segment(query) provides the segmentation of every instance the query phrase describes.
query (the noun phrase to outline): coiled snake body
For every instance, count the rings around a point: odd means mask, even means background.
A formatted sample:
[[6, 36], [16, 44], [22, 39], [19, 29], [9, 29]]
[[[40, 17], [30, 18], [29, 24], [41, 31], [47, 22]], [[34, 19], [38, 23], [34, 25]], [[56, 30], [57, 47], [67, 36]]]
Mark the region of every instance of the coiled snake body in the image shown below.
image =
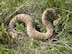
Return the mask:
[[40, 40], [45, 39], [43, 40], [50, 38], [53, 34], [54, 29], [53, 26], [48, 20], [49, 17], [47, 17], [48, 14], [53, 13], [53, 15], [57, 17], [57, 19], [53, 21], [53, 24], [56, 25], [58, 24], [60, 19], [61, 19], [60, 15], [55, 13], [55, 10], [51, 8], [47, 8], [43, 13], [42, 16], [42, 22], [43, 24], [46, 28], [47, 32], [46, 33], [42, 33], [36, 30], [33, 24], [33, 19], [31, 18], [32, 17], [26, 14], [19, 14], [17, 15], [13, 18], [12, 19], [10, 22], [8, 27], [10, 28], [8, 30], [9, 32], [12, 36], [14, 38], [18, 36], [17, 33], [18, 32], [14, 29], [14, 25], [17, 21], [21, 21], [25, 23], [27, 27], [27, 33], [29, 36], [30, 37], [38, 39], [42, 39]]

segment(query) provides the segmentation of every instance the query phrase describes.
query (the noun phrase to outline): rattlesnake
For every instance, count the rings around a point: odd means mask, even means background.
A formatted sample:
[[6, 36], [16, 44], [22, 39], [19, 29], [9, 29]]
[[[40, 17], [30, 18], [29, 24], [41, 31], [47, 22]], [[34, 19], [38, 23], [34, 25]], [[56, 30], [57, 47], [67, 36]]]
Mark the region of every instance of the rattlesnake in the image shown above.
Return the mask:
[[[44, 40], [49, 38], [52, 37], [54, 29], [54, 27], [53, 26], [54, 24], [55, 25], [57, 25], [59, 22], [61, 18], [61, 16], [55, 12], [56, 11], [52, 8], [48, 8], [43, 12], [42, 17], [42, 22], [43, 24], [46, 28], [47, 32], [46, 33], [42, 33], [36, 30], [34, 26], [34, 22], [31, 16], [30, 16], [26, 14], [19, 14], [14, 17], [13, 17], [8, 26], [8, 30], [9, 32], [12, 36], [12, 38], [16, 38], [18, 36], [17, 32], [14, 28], [14, 24], [18, 21], [24, 22], [26, 25], [27, 29], [27, 33], [29, 36], [30, 37], [42, 40], [44, 39]], [[49, 13], [53, 13], [53, 14], [57, 19], [53, 21], [53, 24], [53, 25], [52, 24], [51, 22], [50, 24], [49, 18], [48, 16], [47, 18], [48, 14], [51, 14]]]

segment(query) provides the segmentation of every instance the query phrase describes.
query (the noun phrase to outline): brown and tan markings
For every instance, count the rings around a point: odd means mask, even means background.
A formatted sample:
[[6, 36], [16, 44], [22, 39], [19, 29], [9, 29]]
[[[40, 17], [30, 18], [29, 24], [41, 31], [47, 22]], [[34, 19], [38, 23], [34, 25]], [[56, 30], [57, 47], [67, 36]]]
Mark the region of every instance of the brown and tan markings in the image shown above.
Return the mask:
[[[42, 22], [45, 27], [47, 31], [46, 33], [42, 33], [36, 30], [33, 23], [34, 22], [31, 16], [30, 16], [26, 14], [19, 14], [12, 18], [12, 20], [10, 22], [8, 27], [10, 28], [8, 30], [9, 32], [12, 36], [12, 38], [16, 38], [18, 36], [17, 32], [14, 28], [14, 24], [18, 21], [21, 21], [26, 24], [27, 29], [27, 33], [29, 36], [30, 37], [42, 40], [44, 40], [52, 37], [54, 29], [54, 27], [53, 26], [54, 25], [55, 26], [58, 24], [61, 19], [61, 16], [58, 14], [56, 14], [55, 10], [51, 8], [48, 8], [43, 12], [42, 17]], [[53, 24], [52, 26], [52, 23], [50, 23], [49, 19], [48, 21], [49, 17], [46, 17], [51, 13], [53, 13], [54, 17], [55, 15], [57, 19], [53, 21]]]

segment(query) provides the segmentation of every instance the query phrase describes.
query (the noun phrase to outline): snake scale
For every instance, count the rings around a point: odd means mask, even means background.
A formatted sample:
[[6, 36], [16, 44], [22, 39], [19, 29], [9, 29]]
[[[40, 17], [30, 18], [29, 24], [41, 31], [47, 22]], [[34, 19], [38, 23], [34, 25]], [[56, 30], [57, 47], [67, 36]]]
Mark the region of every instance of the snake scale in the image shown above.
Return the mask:
[[[42, 40], [44, 40], [52, 37], [54, 29], [54, 27], [53, 26], [54, 24], [54, 26], [58, 24], [61, 19], [61, 16], [55, 12], [56, 11], [52, 8], [48, 8], [43, 12], [42, 17], [42, 23], [45, 27], [47, 31], [46, 33], [43, 33], [36, 30], [34, 26], [34, 22], [31, 16], [30, 16], [26, 14], [19, 14], [12, 18], [8, 26], [9, 30], [8, 28], [9, 33], [12, 35], [12, 38], [16, 38], [18, 36], [17, 32], [14, 28], [14, 24], [18, 21], [20, 21], [26, 24], [27, 29], [27, 33], [29, 36], [30, 37]], [[52, 22], [51, 24], [49, 20], [48, 21], [49, 17], [47, 17], [50, 13], [54, 13], [53, 14], [57, 19], [53, 21], [53, 24], [52, 26]]]

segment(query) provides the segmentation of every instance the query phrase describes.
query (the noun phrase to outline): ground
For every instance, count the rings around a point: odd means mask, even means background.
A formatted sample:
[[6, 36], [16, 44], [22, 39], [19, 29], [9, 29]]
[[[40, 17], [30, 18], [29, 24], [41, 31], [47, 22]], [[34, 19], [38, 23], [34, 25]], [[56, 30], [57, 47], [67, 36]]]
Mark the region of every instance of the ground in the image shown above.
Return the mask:
[[[4, 0], [0, 0], [0, 54], [72, 54], [72, 1], [70, 0], [6, 0], [8, 1]], [[46, 41], [44, 41], [33, 39], [28, 36], [26, 31], [26, 27], [22, 25], [25, 25], [22, 23], [17, 22], [16, 25], [15, 29], [20, 32], [24, 33], [24, 34], [19, 36], [18, 38], [14, 39], [12, 39], [10, 34], [7, 32], [8, 26], [9, 21], [16, 15], [21, 13], [25, 13], [31, 15], [35, 22], [35, 26], [36, 25], [38, 26], [35, 28], [39, 29], [40, 32], [46, 32], [45, 27], [44, 28], [41, 22], [41, 16], [43, 12], [46, 8], [54, 8], [58, 14], [60, 14], [62, 18], [60, 22], [56, 27], [55, 25], [55, 31], [53, 32], [57, 33], [50, 39]], [[53, 19], [55, 18], [50, 18]]]

